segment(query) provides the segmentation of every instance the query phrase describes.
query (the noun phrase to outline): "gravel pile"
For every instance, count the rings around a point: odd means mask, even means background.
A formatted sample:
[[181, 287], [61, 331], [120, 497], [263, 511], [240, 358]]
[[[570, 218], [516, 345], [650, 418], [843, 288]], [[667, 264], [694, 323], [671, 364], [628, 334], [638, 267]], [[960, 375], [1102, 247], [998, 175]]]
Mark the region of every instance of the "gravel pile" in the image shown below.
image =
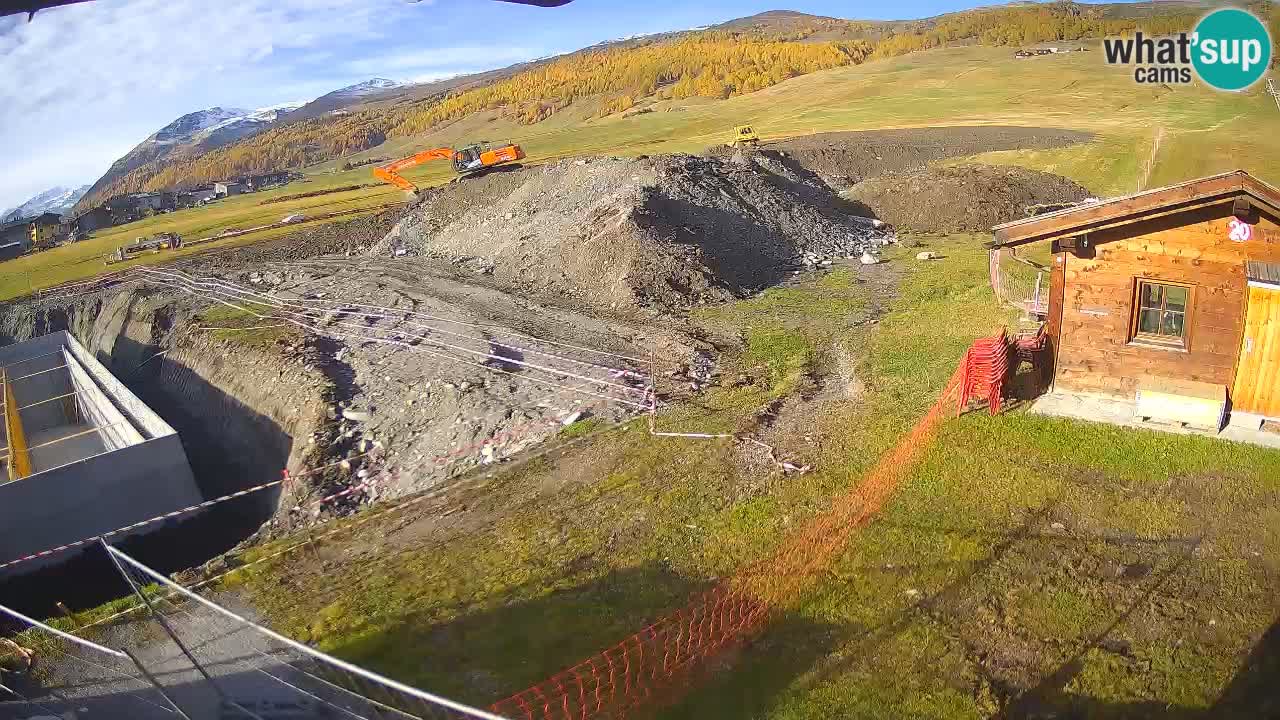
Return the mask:
[[836, 257], [861, 254], [867, 247], [880, 244], [887, 230], [843, 211], [837, 199], [807, 176], [745, 156], [726, 159], [673, 155], [636, 159], [598, 158], [567, 161], [544, 167], [456, 183], [413, 209], [371, 252], [387, 257], [422, 256], [450, 259], [462, 272], [490, 276], [497, 285], [529, 296], [623, 314], [639, 311], [674, 312], [694, 304], [744, 295], [778, 282], [793, 268]]
[[842, 194], [889, 224], [918, 231], [937, 232], [989, 232], [994, 225], [1026, 217], [1030, 206], [1079, 202], [1091, 196], [1088, 190], [1070, 180], [1057, 175], [1011, 166], [963, 165], [875, 179], [861, 183]]

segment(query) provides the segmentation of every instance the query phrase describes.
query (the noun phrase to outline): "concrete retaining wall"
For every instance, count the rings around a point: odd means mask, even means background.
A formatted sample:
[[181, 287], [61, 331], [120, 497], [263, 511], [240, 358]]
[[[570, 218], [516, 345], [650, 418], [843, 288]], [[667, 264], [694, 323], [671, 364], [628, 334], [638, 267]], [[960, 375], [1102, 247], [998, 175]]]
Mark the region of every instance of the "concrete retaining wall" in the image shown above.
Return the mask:
[[132, 420], [137, 430], [148, 439], [174, 434], [175, 430], [139, 399], [76, 340], [69, 334], [64, 332], [67, 353], [78, 361], [80, 365], [109, 396], [119, 411]]
[[[65, 395], [71, 392], [71, 383], [65, 370], [56, 369], [65, 364], [61, 350], [61, 342], [46, 342], [51, 338], [58, 339], [63, 333], [41, 338], [16, 348], [12, 347], [0, 349], [0, 366], [4, 366], [12, 385], [16, 402], [21, 407], [53, 397]], [[64, 423], [65, 419], [61, 404], [54, 402], [31, 407], [21, 412], [24, 428], [30, 434]]]
[[[29, 360], [16, 369], [20, 374], [66, 365], [47, 374], [47, 384], [25, 394], [28, 403], [76, 391], [81, 420], [99, 430], [48, 446], [70, 452], [73, 443], [98, 443], [64, 464], [51, 455], [45, 466], [26, 478], [0, 485], [0, 563], [123, 527], [202, 502], [182, 444], [176, 432], [118, 381], [69, 334], [62, 332], [0, 349], [0, 366]], [[64, 427], [50, 432], [75, 432], [78, 428], [67, 426], [67, 407], [60, 401], [49, 402], [50, 414], [41, 405], [22, 412], [24, 422], [37, 426], [57, 413]], [[59, 562], [66, 557], [57, 555], [0, 572], [17, 573]], [[150, 532], [161, 525], [155, 523], [119, 537]]]
[[[201, 500], [178, 435], [171, 435], [127, 447], [0, 486], [0, 563], [46, 549], [96, 535], [197, 503]], [[57, 562], [61, 559], [56, 556], [39, 563], [27, 563], [14, 569], [21, 571]], [[141, 534], [160, 526], [154, 524], [135, 533]]]
[[71, 352], [64, 350], [69, 375], [76, 392], [80, 411], [86, 422], [99, 429], [98, 435], [108, 452], [145, 441], [142, 434], [138, 432], [88, 374]]

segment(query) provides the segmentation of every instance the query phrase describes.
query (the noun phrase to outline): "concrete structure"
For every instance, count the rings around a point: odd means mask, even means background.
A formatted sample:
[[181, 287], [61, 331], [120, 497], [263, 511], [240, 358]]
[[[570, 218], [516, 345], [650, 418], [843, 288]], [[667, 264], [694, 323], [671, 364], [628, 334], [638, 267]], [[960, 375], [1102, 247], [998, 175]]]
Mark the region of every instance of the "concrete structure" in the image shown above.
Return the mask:
[[[1037, 414], [1069, 418], [1169, 433], [1206, 436], [1280, 450], [1280, 433], [1258, 428], [1258, 423], [1246, 422], [1233, 422], [1220, 429], [1197, 427], [1185, 424], [1143, 421], [1134, 400], [1093, 394], [1058, 391], [1042, 396], [1033, 403], [1031, 411]], [[1242, 420], [1240, 413], [1232, 413], [1232, 421]]]
[[[0, 441], [5, 459], [0, 478], [0, 563], [119, 528], [197, 503], [202, 500], [177, 433], [118, 381], [68, 333], [62, 332], [0, 348], [4, 424]], [[144, 534], [160, 526], [154, 525], [139, 529], [135, 534]], [[65, 558], [53, 557], [44, 562], [49, 565]], [[25, 563], [20, 569], [32, 569], [34, 563]]]

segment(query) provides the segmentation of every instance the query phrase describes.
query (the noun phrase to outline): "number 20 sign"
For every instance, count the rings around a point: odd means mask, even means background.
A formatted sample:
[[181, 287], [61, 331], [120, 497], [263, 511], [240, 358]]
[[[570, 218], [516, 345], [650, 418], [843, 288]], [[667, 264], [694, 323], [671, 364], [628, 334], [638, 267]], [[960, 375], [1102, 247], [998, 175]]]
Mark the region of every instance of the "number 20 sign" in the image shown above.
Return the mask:
[[1233, 218], [1229, 224], [1229, 239], [1236, 242], [1245, 242], [1251, 239], [1253, 227], [1237, 218]]

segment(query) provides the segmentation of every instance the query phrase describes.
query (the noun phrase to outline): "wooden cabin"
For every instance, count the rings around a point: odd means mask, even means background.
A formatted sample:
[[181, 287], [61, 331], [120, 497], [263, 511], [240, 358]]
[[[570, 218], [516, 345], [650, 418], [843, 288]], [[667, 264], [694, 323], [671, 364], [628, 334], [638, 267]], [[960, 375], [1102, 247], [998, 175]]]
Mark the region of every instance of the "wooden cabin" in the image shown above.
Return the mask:
[[1094, 394], [1141, 402], [1143, 392], [1196, 399], [1218, 398], [1224, 411], [1229, 407], [1233, 423], [1280, 419], [1280, 191], [1240, 170], [1127, 196], [1082, 205], [997, 226], [991, 248], [1013, 248], [1031, 243], [1053, 243], [1046, 323], [1053, 391]]

